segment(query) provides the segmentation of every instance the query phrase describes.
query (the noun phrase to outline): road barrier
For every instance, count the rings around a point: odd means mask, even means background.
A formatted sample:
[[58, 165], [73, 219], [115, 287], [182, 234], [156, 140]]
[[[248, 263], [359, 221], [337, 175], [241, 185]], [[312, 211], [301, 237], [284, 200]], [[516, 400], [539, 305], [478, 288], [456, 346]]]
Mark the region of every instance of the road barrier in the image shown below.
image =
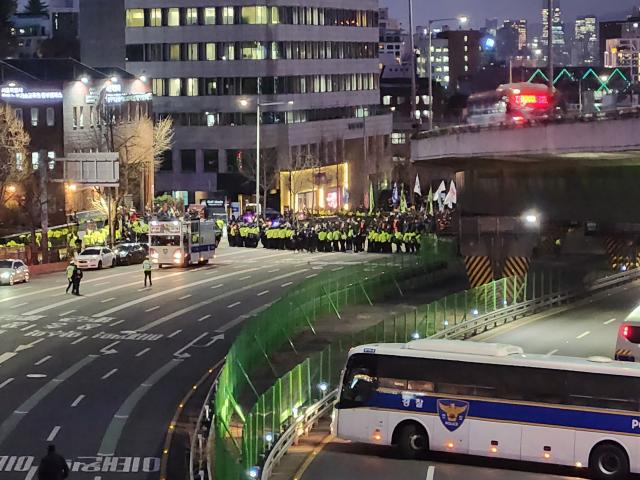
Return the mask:
[[[427, 337], [434, 338], [464, 339], [520, 318], [621, 285], [640, 278], [640, 268], [600, 278], [584, 288], [561, 292], [558, 275], [535, 273], [498, 280], [485, 285], [451, 295], [418, 308], [413, 312], [393, 317], [329, 346], [323, 351], [309, 358], [279, 379], [274, 387], [261, 396], [251, 413], [247, 424], [252, 426], [251, 434], [256, 445], [265, 445], [259, 438], [267, 438], [265, 460], [255, 467], [254, 473], [263, 480], [269, 479], [271, 473], [288, 448], [309, 431], [321, 416], [329, 411], [336, 400], [340, 380], [339, 375], [350, 347], [369, 343], [396, 342], [403, 343], [414, 339]], [[280, 397], [281, 392], [292, 384], [299, 392], [290, 397]], [[285, 416], [285, 421], [277, 422], [277, 415]]]
[[[248, 469], [262, 461], [264, 454], [298, 415], [298, 408], [317, 401], [316, 391], [321, 395], [327, 392], [320, 388], [324, 383], [333, 385], [337, 384], [337, 365], [342, 362], [346, 351], [331, 349], [307, 360], [280, 379], [266, 393], [260, 393], [251, 380], [251, 374], [264, 365], [270, 367], [275, 375], [279, 377], [270, 359], [271, 355], [286, 346], [296, 352], [294, 338], [306, 329], [315, 333], [314, 325], [319, 318], [332, 314], [340, 318], [345, 306], [370, 303], [381, 299], [400, 288], [400, 282], [428, 271], [440, 269], [456, 256], [456, 246], [451, 242], [439, 240], [434, 237], [424, 237], [420, 255], [405, 255], [381, 256], [360, 265], [346, 266], [337, 271], [310, 272], [309, 278], [267, 309], [248, 321], [228, 352], [225, 364], [215, 385], [213, 423], [209, 437], [213, 477], [222, 480], [246, 479]], [[240, 406], [245, 395], [254, 396], [253, 407], [249, 412]], [[324, 380], [313, 383], [326, 376]]]

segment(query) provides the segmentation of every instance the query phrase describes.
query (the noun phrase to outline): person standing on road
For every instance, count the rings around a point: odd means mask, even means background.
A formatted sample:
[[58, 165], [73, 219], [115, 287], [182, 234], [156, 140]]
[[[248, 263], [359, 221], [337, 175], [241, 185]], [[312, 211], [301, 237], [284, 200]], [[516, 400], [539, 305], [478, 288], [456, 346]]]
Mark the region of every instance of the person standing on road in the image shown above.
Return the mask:
[[55, 445], [52, 444], [48, 446], [48, 451], [46, 456], [42, 458], [37, 471], [38, 479], [41, 480], [63, 480], [67, 478], [69, 474], [69, 468], [64, 458], [55, 452]]
[[152, 265], [150, 261], [148, 255], [143, 262], [142, 267], [143, 267], [144, 275], [144, 286], [147, 287], [147, 278], [149, 281], [149, 286], [152, 286], [152, 281], [151, 277], [152, 269]]
[[74, 265], [74, 268], [72, 276], [72, 282], [73, 286], [72, 293], [78, 296], [80, 296], [79, 287], [80, 289], [80, 283], [83, 277], [83, 273], [82, 272], [78, 267], [77, 265]]
[[75, 271], [75, 262], [73, 261], [72, 260], [66, 268], [66, 276], [68, 281], [68, 285], [65, 293], [68, 293], [70, 288], [72, 288], [73, 284], [73, 280], [72, 280], [74, 269]]

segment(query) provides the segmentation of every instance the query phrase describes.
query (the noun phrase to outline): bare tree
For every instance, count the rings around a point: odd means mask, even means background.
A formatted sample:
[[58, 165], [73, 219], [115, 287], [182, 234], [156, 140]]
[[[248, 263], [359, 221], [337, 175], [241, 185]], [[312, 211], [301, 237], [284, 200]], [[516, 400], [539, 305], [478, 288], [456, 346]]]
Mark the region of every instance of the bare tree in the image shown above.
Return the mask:
[[[277, 187], [279, 175], [278, 158], [277, 149], [261, 149], [260, 178], [260, 187], [262, 191], [262, 212], [266, 212], [267, 192], [272, 189]], [[238, 165], [238, 172], [246, 178], [255, 182], [256, 174], [256, 166], [255, 155], [248, 158], [243, 158]]]
[[312, 188], [315, 192], [315, 182], [314, 180], [315, 170], [321, 166], [321, 163], [317, 156], [310, 154], [299, 154], [291, 157], [289, 167], [289, 174], [290, 208], [294, 208], [296, 198], [298, 194], [305, 190], [305, 187], [307, 187], [311, 178]]
[[29, 135], [24, 128], [22, 121], [15, 116], [15, 112], [8, 104], [0, 104], [0, 198], [3, 198], [7, 188], [10, 184], [15, 187], [13, 184], [18, 181], [22, 175], [23, 165], [30, 139]]

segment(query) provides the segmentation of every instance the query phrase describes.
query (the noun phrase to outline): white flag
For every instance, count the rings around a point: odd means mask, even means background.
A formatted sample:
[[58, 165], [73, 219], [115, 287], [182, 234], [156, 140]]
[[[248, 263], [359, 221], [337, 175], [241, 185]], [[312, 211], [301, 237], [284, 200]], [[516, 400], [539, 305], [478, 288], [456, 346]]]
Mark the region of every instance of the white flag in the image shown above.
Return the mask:
[[445, 205], [449, 208], [453, 208], [453, 204], [457, 204], [457, 189], [456, 189], [454, 181], [451, 181], [450, 187], [444, 201]]
[[434, 193], [433, 197], [433, 201], [439, 201], [442, 193], [444, 193], [446, 190], [446, 186], [444, 181], [442, 181], [439, 186], [437, 190]]
[[422, 196], [420, 183], [419, 176], [417, 173], [416, 177], [414, 189], [414, 193], [420, 196]]

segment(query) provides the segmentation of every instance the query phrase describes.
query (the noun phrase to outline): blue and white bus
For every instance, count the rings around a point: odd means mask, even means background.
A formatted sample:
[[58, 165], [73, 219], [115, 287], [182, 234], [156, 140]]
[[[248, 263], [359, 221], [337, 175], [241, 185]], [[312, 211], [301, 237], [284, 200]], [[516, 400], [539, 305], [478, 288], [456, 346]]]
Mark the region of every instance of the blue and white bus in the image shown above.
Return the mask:
[[371, 344], [353, 348], [349, 354], [334, 415], [333, 432], [342, 439], [381, 445], [396, 445], [405, 458], [415, 458], [428, 451], [439, 451], [587, 468], [591, 477], [600, 480], [620, 480], [640, 471], [640, 365], [598, 357], [587, 359], [526, 354], [517, 346], [445, 340], [424, 339], [402, 344]]

